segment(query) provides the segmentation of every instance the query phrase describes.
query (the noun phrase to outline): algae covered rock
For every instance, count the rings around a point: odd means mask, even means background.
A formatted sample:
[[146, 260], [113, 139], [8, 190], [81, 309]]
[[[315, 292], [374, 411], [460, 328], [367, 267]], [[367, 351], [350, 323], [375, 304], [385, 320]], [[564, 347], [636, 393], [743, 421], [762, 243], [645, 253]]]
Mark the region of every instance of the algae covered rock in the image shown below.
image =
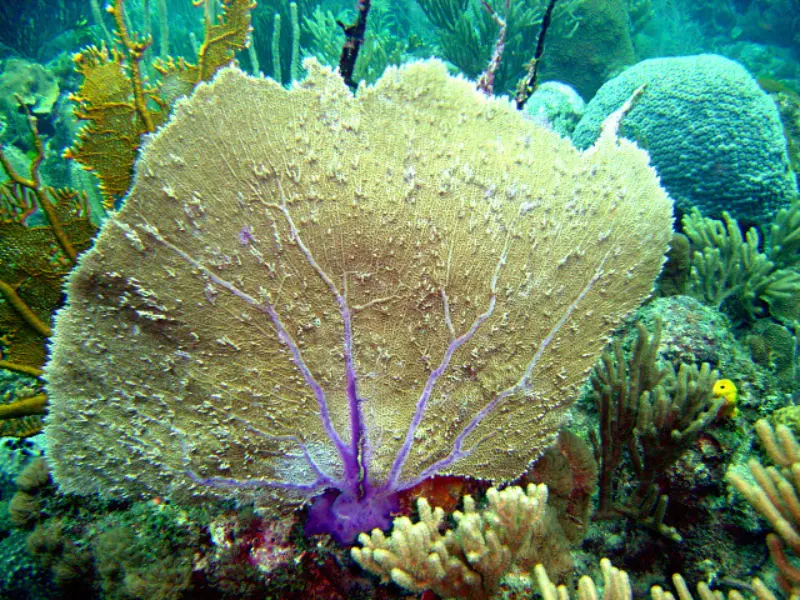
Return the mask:
[[46, 115], [50, 113], [59, 95], [59, 87], [57, 79], [42, 65], [20, 58], [10, 58], [6, 62], [0, 75], [0, 89], [3, 106], [8, 112], [16, 113], [18, 109], [16, 95], [35, 115]]
[[46, 426], [55, 480], [66, 491], [130, 497], [157, 495], [183, 501], [234, 497], [259, 500], [276, 512], [315, 497], [307, 531], [327, 531], [346, 542], [360, 531], [388, 525], [398, 493], [439, 472], [502, 481], [513, 479], [553, 441], [562, 419], [614, 327], [650, 293], [671, 234], [671, 205], [643, 151], [615, 137], [613, 121], [593, 149], [581, 154], [565, 139], [526, 120], [507, 100], [487, 98], [465, 80], [448, 77], [444, 64], [434, 61], [389, 69], [373, 87], [362, 86], [354, 97], [337, 75], [311, 60], [307, 79], [290, 90], [230, 67], [178, 105], [171, 121], [144, 146], [132, 189], [122, 209], [111, 217], [68, 281], [68, 303], [58, 315], [46, 377], [51, 406]]
[[16, 143], [26, 149], [30, 146], [30, 135], [25, 114], [20, 109], [20, 102], [37, 117], [46, 117], [50, 115], [59, 96], [60, 90], [57, 78], [43, 66], [23, 58], [8, 58], [0, 68], [0, 112], [5, 118], [4, 126], [0, 128], [0, 136], [4, 144]]

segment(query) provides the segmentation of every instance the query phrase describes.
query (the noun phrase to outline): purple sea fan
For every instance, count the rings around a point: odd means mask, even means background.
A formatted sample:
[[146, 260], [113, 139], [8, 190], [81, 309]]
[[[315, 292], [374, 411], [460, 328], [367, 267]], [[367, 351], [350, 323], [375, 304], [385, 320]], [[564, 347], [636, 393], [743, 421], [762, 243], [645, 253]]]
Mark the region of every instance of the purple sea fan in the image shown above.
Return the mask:
[[[311, 500], [307, 532], [327, 532], [348, 543], [362, 530], [387, 526], [398, 493], [439, 472], [499, 481], [514, 479], [553, 439], [563, 416], [615, 325], [648, 294], [661, 266], [671, 230], [671, 207], [644, 152], [607, 131], [592, 149], [580, 154], [567, 141], [525, 120], [507, 101], [484, 97], [466, 80], [449, 78], [442, 63], [432, 61], [388, 70], [380, 81], [352, 95], [338, 76], [310, 60], [308, 79], [291, 90], [228, 68], [177, 107], [171, 121], [143, 147], [132, 191], [69, 279], [67, 306], [57, 315], [51, 359], [45, 371], [51, 406], [46, 425], [55, 479], [64, 490], [110, 496], [168, 496], [178, 503], [233, 497], [274, 513]], [[247, 244], [242, 244], [242, 223], [248, 223]]]

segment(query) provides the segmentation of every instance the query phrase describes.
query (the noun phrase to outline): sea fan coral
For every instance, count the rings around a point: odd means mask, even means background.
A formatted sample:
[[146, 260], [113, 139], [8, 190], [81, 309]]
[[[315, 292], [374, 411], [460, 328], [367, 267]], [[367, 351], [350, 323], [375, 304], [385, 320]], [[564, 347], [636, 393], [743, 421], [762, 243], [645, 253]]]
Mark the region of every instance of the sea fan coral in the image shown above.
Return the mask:
[[417, 63], [388, 71], [374, 87], [361, 87], [355, 97], [336, 74], [309, 60], [309, 77], [291, 90], [228, 68], [177, 107], [173, 120], [145, 145], [131, 193], [70, 277], [67, 307], [57, 315], [51, 359], [45, 371], [52, 405], [45, 430], [53, 449], [54, 477], [64, 490], [131, 497], [155, 495], [181, 500], [237, 496], [281, 510], [315, 496], [307, 531], [326, 531], [347, 542], [361, 531], [388, 525], [398, 493], [439, 472], [506, 482], [520, 474], [553, 440], [563, 417], [615, 325], [649, 293], [663, 260], [671, 230], [670, 202], [642, 150], [613, 136], [613, 123], [593, 148], [582, 154], [555, 134], [527, 121], [507, 100], [485, 98], [466, 80], [448, 77], [442, 62]]

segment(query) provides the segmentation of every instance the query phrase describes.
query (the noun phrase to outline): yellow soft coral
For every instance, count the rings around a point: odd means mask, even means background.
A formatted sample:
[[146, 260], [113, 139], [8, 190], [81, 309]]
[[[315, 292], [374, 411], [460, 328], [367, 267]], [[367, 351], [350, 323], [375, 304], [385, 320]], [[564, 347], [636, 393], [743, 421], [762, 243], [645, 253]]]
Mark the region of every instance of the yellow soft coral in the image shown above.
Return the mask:
[[[40, 375], [46, 352], [45, 341], [50, 335], [50, 316], [62, 302], [62, 280], [74, 264], [78, 253], [88, 247], [95, 229], [89, 217], [86, 196], [70, 189], [54, 189], [45, 185], [39, 176], [39, 166], [44, 157], [44, 147], [37, 130], [36, 120], [20, 97], [19, 101], [27, 121], [36, 154], [25, 172], [14, 166], [5, 151], [0, 147], [0, 171], [7, 179], [0, 184], [0, 275], [0, 369], [6, 369], [36, 377]], [[47, 400], [42, 393], [21, 400], [14, 395], [0, 398], [0, 436], [24, 437], [41, 431], [41, 417]], [[45, 224], [31, 226], [27, 219], [34, 214], [40, 214]]]
[[139, 38], [127, 29], [123, 9], [123, 0], [115, 0], [109, 11], [113, 15], [120, 44], [118, 48], [89, 47], [74, 56], [77, 71], [84, 78], [79, 91], [71, 97], [76, 104], [76, 117], [90, 122], [80, 133], [74, 146], [66, 150], [65, 157], [75, 160], [98, 177], [106, 208], [110, 208], [128, 191], [142, 136], [155, 130], [166, 118], [175, 100], [191, 92], [197, 83], [208, 80], [222, 67], [233, 62], [235, 52], [244, 48], [250, 28], [250, 12], [255, 5], [251, 0], [223, 0], [225, 10], [218, 24], [206, 23], [205, 39], [198, 53], [197, 63], [193, 65], [181, 59], [155, 63], [154, 68], [162, 74], [162, 81], [146, 86], [142, 70], [143, 55], [151, 42], [150, 38]]
[[720, 410], [720, 416], [725, 417], [736, 417], [738, 414], [738, 408], [736, 407], [738, 392], [736, 385], [730, 379], [720, 379], [715, 384], [712, 391], [715, 397], [720, 397], [725, 399], [725, 403]]

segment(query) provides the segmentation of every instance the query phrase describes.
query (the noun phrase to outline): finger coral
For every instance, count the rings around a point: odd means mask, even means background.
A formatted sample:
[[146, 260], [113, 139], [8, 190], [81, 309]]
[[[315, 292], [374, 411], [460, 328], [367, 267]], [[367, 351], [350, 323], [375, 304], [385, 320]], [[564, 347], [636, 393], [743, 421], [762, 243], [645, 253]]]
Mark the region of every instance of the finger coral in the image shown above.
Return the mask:
[[443, 63], [431, 61], [391, 69], [373, 86], [362, 86], [354, 97], [338, 75], [310, 60], [308, 77], [290, 90], [230, 67], [178, 105], [172, 120], [144, 146], [131, 193], [69, 278], [67, 306], [58, 315], [46, 379], [51, 402], [45, 436], [59, 450], [53, 458], [53, 476], [65, 491], [134, 497], [157, 495], [183, 501], [237, 497], [283, 511], [314, 497], [306, 529], [350, 541], [361, 531], [387, 526], [399, 493], [440, 472], [504, 482], [513, 479], [555, 439], [565, 408], [573, 401], [613, 328], [649, 293], [662, 264], [671, 231], [671, 205], [643, 151], [615, 137], [616, 113], [597, 144], [583, 154], [553, 133], [529, 122], [506, 100], [484, 97], [466, 80], [448, 77]]
[[388, 538], [377, 528], [369, 535], [362, 533], [358, 539], [361, 546], [351, 549], [352, 558], [365, 569], [406, 589], [417, 592], [431, 590], [443, 598], [465, 598], [473, 600], [486, 600], [494, 597], [503, 578], [519, 560], [531, 559], [542, 560], [552, 559], [552, 554], [537, 552], [541, 539], [549, 534], [548, 521], [553, 521], [554, 513], [547, 505], [547, 486], [529, 484], [525, 490], [515, 485], [500, 491], [492, 487], [487, 493], [487, 507], [478, 511], [471, 496], [464, 497], [464, 512], [457, 511], [452, 515], [457, 527], [445, 529], [445, 513], [440, 507], [432, 509], [424, 497], [418, 500], [419, 522], [413, 523], [405, 516], [394, 520], [392, 534]]
[[800, 596], [800, 575], [791, 558], [800, 555], [800, 444], [787, 425], [779, 425], [776, 429], [764, 418], [755, 423], [755, 430], [769, 457], [777, 466], [765, 467], [753, 457], [747, 464], [749, 478], [741, 467], [730, 468], [726, 478], [770, 524], [775, 532], [767, 534], [767, 545], [774, 564], [779, 572], [778, 583], [786, 594], [793, 598]]

